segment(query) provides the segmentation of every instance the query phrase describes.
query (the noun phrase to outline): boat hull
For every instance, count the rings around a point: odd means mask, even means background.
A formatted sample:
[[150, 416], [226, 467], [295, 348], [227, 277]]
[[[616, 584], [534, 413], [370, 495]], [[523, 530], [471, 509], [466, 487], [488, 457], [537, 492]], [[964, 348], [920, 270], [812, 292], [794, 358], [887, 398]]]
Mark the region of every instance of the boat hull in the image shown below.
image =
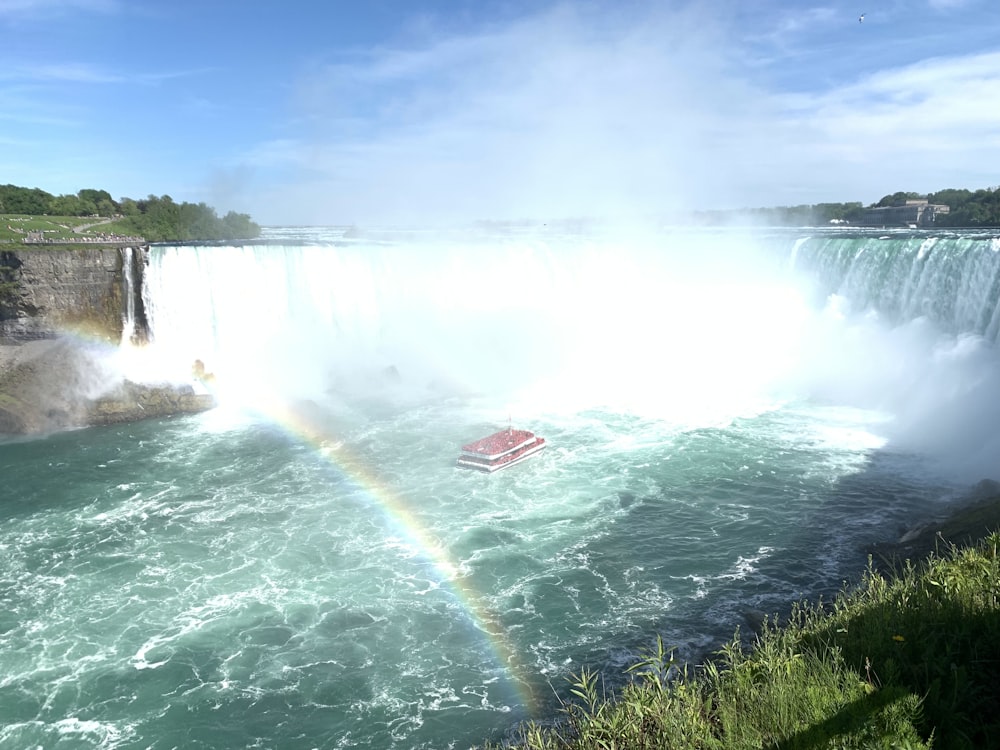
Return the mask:
[[459, 467], [490, 473], [517, 464], [544, 449], [546, 444], [545, 439], [523, 430], [514, 430], [509, 428], [466, 445], [462, 447], [462, 452], [456, 462]]

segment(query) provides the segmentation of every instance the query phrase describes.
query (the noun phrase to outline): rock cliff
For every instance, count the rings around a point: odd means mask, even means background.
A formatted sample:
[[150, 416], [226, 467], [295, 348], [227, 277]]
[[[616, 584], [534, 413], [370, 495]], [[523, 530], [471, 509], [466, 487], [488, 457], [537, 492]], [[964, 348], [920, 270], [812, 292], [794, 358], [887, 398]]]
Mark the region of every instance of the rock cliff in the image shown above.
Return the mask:
[[35, 248], [0, 249], [0, 339], [18, 341], [51, 337], [70, 329], [102, 340], [118, 342], [121, 337], [126, 306], [124, 276], [125, 250], [115, 247], [96, 247], [46, 246]]
[[215, 405], [214, 397], [206, 393], [196, 393], [192, 384], [136, 383], [126, 379], [112, 367], [109, 346], [83, 342], [75, 339], [59, 338], [39, 340], [0, 346], [0, 434], [32, 435], [80, 427], [129, 422], [150, 418], [205, 411]]
[[196, 393], [193, 386], [164, 384], [154, 385], [137, 383], [126, 380], [111, 391], [88, 403], [87, 416], [87, 423], [91, 425], [111, 424], [134, 421], [142, 419], [205, 411], [216, 405], [212, 395]]
[[0, 434], [35, 434], [83, 426], [113, 423], [206, 410], [215, 404], [210, 395], [195, 393], [191, 385], [135, 383], [126, 380], [110, 366], [111, 355], [121, 340], [127, 312], [131, 311], [137, 341], [145, 340], [145, 321], [141, 297], [141, 273], [145, 260], [145, 248], [47, 246], [35, 248], [0, 248]]

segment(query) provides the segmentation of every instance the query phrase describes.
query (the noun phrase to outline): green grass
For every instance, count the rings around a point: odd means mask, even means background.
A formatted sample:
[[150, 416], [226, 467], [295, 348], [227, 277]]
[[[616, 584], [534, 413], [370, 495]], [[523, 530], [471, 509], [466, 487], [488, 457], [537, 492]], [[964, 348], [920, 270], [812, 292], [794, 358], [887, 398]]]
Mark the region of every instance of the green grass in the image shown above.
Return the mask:
[[949, 545], [917, 565], [908, 562], [887, 576], [870, 565], [859, 586], [844, 590], [832, 603], [798, 603], [780, 628], [773, 619], [766, 621], [752, 648], [743, 648], [739, 632], [705, 664], [695, 669], [677, 664], [662, 642], [629, 670], [632, 679], [617, 695], [605, 696], [594, 673], [584, 669], [570, 680], [573, 700], [562, 705], [562, 721], [555, 725], [526, 724], [514, 746], [528, 750], [642, 748], [811, 750], [821, 748], [1000, 748], [1000, 532], [995, 532], [965, 549]]
[[[21, 245], [25, 236], [28, 231], [42, 231], [47, 239], [60, 240], [78, 239], [82, 237], [96, 237], [102, 232], [109, 232], [110, 223], [105, 223], [107, 219], [100, 217], [76, 217], [34, 216], [15, 214], [0, 214], [0, 244], [10, 244]], [[91, 230], [73, 231], [79, 228], [97, 224]]]

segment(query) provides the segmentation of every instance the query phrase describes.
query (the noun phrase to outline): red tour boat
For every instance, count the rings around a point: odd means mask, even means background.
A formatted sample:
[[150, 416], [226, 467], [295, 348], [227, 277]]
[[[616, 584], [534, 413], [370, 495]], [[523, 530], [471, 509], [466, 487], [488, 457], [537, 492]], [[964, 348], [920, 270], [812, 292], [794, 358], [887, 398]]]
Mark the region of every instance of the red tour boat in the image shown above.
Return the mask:
[[463, 446], [461, 454], [457, 461], [457, 466], [488, 472], [492, 472], [515, 464], [542, 450], [545, 446], [545, 439], [525, 430], [515, 430], [509, 427], [489, 436]]

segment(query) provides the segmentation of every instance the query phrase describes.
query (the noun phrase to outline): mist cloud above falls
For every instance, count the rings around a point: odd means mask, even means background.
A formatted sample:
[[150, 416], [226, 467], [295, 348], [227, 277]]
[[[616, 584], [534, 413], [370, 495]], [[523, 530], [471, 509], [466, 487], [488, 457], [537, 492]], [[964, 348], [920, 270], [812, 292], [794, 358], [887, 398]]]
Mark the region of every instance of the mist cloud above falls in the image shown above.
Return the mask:
[[487, 218], [527, 218], [632, 214], [713, 203], [741, 180], [733, 173], [744, 145], [727, 139], [727, 131], [752, 128], [757, 95], [737, 78], [720, 28], [697, 11], [611, 20], [588, 17], [584, 11], [562, 9], [466, 35], [438, 36], [430, 32], [408, 47], [376, 50], [347, 61], [320, 66], [300, 83], [296, 99], [302, 119], [302, 140], [269, 143], [254, 159], [289, 169], [300, 182], [291, 194], [270, 196], [290, 207], [296, 203], [318, 213], [364, 221], [400, 222]]
[[919, 317], [900, 324], [892, 324], [871, 310], [853, 310], [846, 299], [833, 294], [822, 314], [812, 319], [797, 368], [810, 396], [820, 402], [860, 408], [885, 415], [885, 420], [871, 428], [888, 442], [889, 450], [923, 456], [927, 468], [970, 484], [985, 478], [1000, 479], [1000, 438], [995, 427], [1000, 421], [1000, 354], [993, 343], [978, 335], [948, 333], [927, 318]]
[[878, 14], [860, 31], [855, 15], [824, 9], [785, 9], [773, 15], [728, 3], [725, 8], [665, 3], [653, 9], [595, 3], [540, 11], [532, 15], [464, 26], [455, 19], [427, 18], [380, 47], [330, 52], [304, 66], [292, 85], [282, 137], [260, 143], [230, 167], [254, 217], [265, 223], [420, 224], [488, 219], [663, 216], [673, 209], [736, 208], [852, 200], [873, 201], [893, 190], [938, 190], [948, 186], [984, 187], [994, 179], [985, 166], [1000, 160], [996, 109], [986, 106], [1000, 92], [1000, 53], [965, 50], [929, 57], [926, 25], [914, 28], [911, 13]]

